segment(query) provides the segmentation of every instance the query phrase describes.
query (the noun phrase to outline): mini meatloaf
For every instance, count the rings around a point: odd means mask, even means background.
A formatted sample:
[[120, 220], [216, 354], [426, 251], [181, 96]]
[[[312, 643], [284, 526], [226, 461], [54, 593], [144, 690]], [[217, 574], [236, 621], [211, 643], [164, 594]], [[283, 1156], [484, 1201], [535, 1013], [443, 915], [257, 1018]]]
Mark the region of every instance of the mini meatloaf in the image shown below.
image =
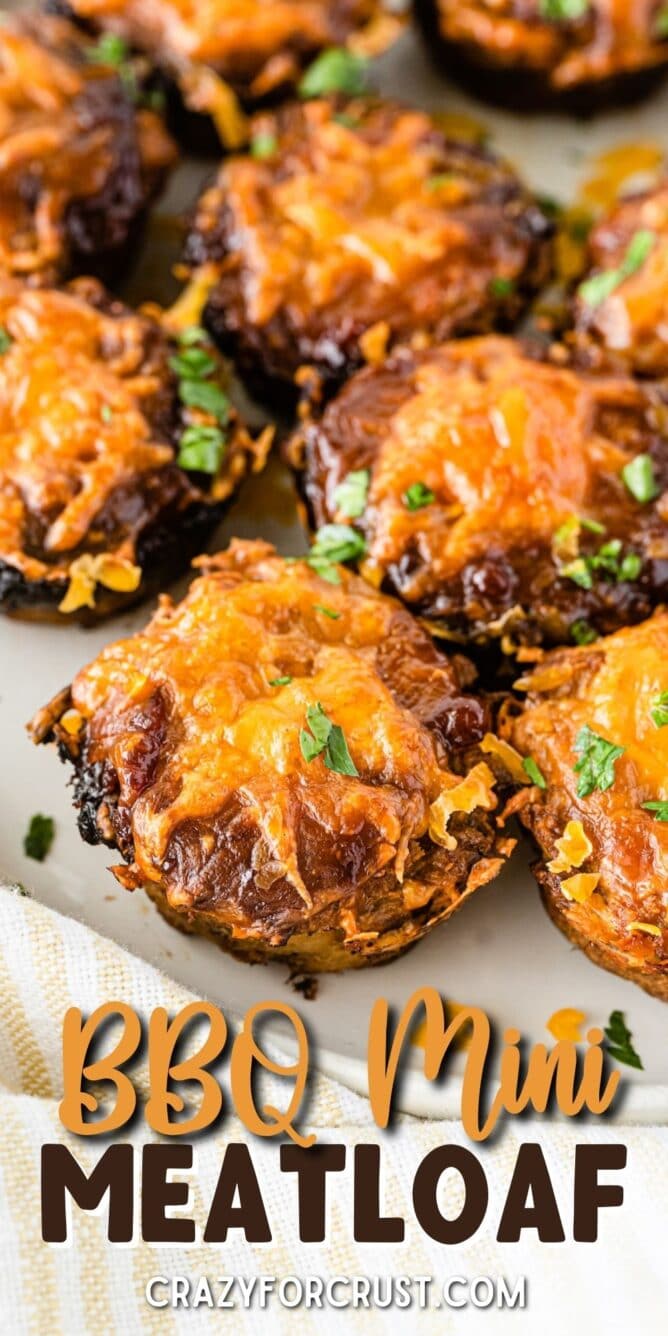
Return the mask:
[[233, 351], [242, 370], [254, 381], [291, 383], [301, 367], [313, 366], [326, 381], [341, 379], [366, 360], [376, 361], [394, 341], [425, 340], [485, 329], [516, 317], [549, 270], [549, 223], [508, 166], [481, 149], [449, 139], [423, 111], [365, 98], [346, 103], [323, 98], [257, 117], [250, 154], [224, 161], [215, 184], [202, 195], [186, 250], [187, 265], [211, 284], [204, 321], [225, 349]]
[[373, 584], [398, 594], [414, 612], [430, 620], [435, 634], [483, 644], [501, 636], [502, 647], [566, 643], [645, 618], [668, 593], [668, 406], [665, 390], [619, 377], [597, 377], [527, 355], [515, 339], [489, 337], [455, 342], [418, 353], [402, 350], [384, 364], [357, 373], [317, 420], [303, 423], [290, 445], [290, 456], [298, 467], [318, 552], [345, 551]]
[[613, 212], [599, 223], [591, 234], [589, 245], [590, 271], [578, 288], [576, 300], [576, 341], [593, 364], [605, 364], [633, 370], [638, 374], [659, 377], [668, 377], [668, 177], [651, 191], [622, 200]]
[[624, 630], [591, 646], [552, 652], [518, 685], [527, 697], [520, 717], [506, 716], [503, 734], [527, 759], [525, 764], [536, 785], [522, 797], [521, 818], [537, 842], [542, 858], [535, 871], [548, 911], [560, 929], [598, 964], [635, 982], [668, 1001], [668, 615], [663, 613], [637, 627]]
[[234, 146], [244, 139], [244, 126], [237, 100], [247, 107], [294, 92], [305, 69], [318, 57], [326, 57], [327, 65], [319, 70], [318, 81], [345, 83], [360, 81], [366, 56], [378, 53], [393, 41], [402, 27], [393, 0], [205, 0], [83, 0], [59, 0], [59, 8], [99, 31], [113, 34], [144, 54], [177, 90], [189, 110], [212, 117], [223, 143]]
[[444, 61], [450, 74], [469, 84], [484, 98], [513, 107], [555, 107], [585, 113], [639, 97], [650, 91], [668, 67], [668, 24], [664, 0], [414, 0], [415, 13], [427, 36], [431, 51]]
[[128, 890], [144, 886], [164, 914], [181, 929], [210, 936], [224, 948], [253, 962], [282, 957], [294, 968], [329, 971], [385, 961], [403, 952], [495, 876], [514, 844], [500, 835], [494, 811], [509, 781], [486, 704], [468, 690], [474, 675], [467, 659], [444, 656], [406, 610], [342, 568], [330, 584], [302, 561], [285, 561], [266, 542], [234, 542], [226, 553], [198, 560], [201, 574], [178, 606], [166, 597], [144, 633], [109, 647], [32, 724], [35, 741], [58, 740], [64, 759], [72, 761], [82, 837], [118, 849], [128, 864], [113, 871]]
[[94, 620], [145, 595], [158, 581], [185, 567], [220, 517], [222, 504], [249, 467], [262, 465], [267, 440], [254, 443], [235, 419], [222, 386], [223, 367], [201, 330], [186, 331], [178, 342], [167, 337], [157, 319], [138, 315], [107, 296], [96, 281], [80, 279], [64, 291], [27, 287], [14, 280], [0, 281], [0, 609], [34, 618]]
[[62, 19], [41, 15], [5, 18], [0, 28], [0, 274], [53, 283], [74, 272], [115, 273], [135, 241], [147, 207], [159, 189], [174, 158], [174, 146], [156, 113], [136, 105], [130, 87], [74, 27]]

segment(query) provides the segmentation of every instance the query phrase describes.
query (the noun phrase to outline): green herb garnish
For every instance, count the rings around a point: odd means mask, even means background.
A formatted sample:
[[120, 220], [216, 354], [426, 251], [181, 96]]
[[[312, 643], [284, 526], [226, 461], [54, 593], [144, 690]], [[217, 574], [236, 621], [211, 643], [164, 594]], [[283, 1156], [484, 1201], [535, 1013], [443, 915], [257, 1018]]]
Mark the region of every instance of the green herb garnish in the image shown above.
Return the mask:
[[216, 418], [221, 425], [225, 425], [229, 417], [230, 401], [228, 395], [215, 383], [204, 380], [196, 380], [185, 378], [179, 381], [179, 396], [182, 403], [188, 407], [196, 408]]
[[88, 60], [92, 63], [96, 63], [119, 67], [127, 60], [129, 53], [129, 47], [125, 40], [118, 34], [109, 32], [101, 35], [96, 44], [87, 48], [86, 55]]
[[24, 851], [27, 857], [42, 863], [46, 858], [52, 845], [55, 835], [55, 823], [53, 818], [39, 814], [35, 814], [31, 818], [27, 833], [24, 838]]
[[584, 618], [576, 620], [571, 626], [570, 630], [571, 636], [575, 644], [581, 646], [585, 646], [594, 643], [599, 638], [597, 633]]
[[250, 144], [250, 148], [251, 156], [257, 160], [264, 160], [274, 156], [279, 146], [279, 142], [277, 136], [270, 132], [262, 132], [254, 136]]
[[418, 482], [411, 484], [404, 494], [403, 499], [405, 506], [409, 511], [414, 512], [426, 507], [435, 502], [435, 493], [422, 482]]
[[0, 327], [0, 355], [4, 355], [9, 349], [13, 343], [13, 339], [4, 327]]
[[644, 803], [642, 805], [643, 809], [655, 813], [655, 819], [660, 822], [668, 822], [668, 800], [661, 800]]
[[664, 5], [659, 11], [655, 19], [654, 30], [656, 35], [661, 39], [668, 38], [668, 5]]
[[589, 9], [589, 0], [539, 0], [539, 12], [541, 17], [548, 20], [563, 22], [576, 21], [584, 17]]
[[516, 289], [516, 281], [508, 277], [496, 276], [490, 280], [488, 287], [491, 294], [496, 297], [501, 298], [507, 297], [513, 294]]
[[647, 453], [638, 455], [623, 467], [621, 474], [622, 479], [627, 489], [637, 502], [643, 504], [652, 501], [659, 495], [661, 490], [656, 481], [653, 459]]
[[337, 510], [348, 518], [358, 518], [363, 514], [366, 507], [368, 491], [370, 480], [370, 472], [367, 468], [350, 472], [334, 491], [334, 502]]
[[314, 610], [324, 615], [331, 620], [339, 620], [342, 614], [328, 606], [319, 604], [314, 604], [313, 606]]
[[588, 306], [595, 308], [607, 300], [620, 284], [643, 267], [656, 241], [656, 234], [648, 229], [641, 229], [634, 234], [630, 241], [623, 259], [618, 267], [595, 274], [579, 285], [578, 294]]
[[293, 679], [291, 675], [285, 675], [270, 680], [268, 685], [272, 687], [279, 687], [289, 685]]
[[113, 418], [113, 412], [109, 404], [103, 403], [100, 409], [100, 413], [101, 419], [105, 424], [109, 424]]
[[215, 476], [219, 470], [225, 453], [226, 441], [224, 433], [217, 426], [191, 425], [181, 435], [177, 462], [180, 467], [188, 471], [201, 472]]
[[305, 73], [298, 86], [299, 95], [303, 99], [315, 98], [338, 92], [354, 97], [365, 91], [368, 62], [365, 58], [341, 47], [328, 49], [318, 56]]
[[178, 342], [180, 347], [185, 348], [200, 344], [210, 344], [210, 338], [206, 329], [200, 326], [189, 326], [179, 332], [178, 337]]
[[615, 779], [615, 763], [624, 753], [626, 749], [610, 742], [594, 732], [589, 726], [585, 725], [578, 733], [575, 744], [575, 750], [580, 758], [573, 768], [579, 776], [577, 796], [581, 798], [588, 797], [597, 789], [603, 792], [612, 787]]
[[668, 691], [664, 691], [652, 702], [651, 717], [657, 729], [668, 726]]
[[426, 187], [429, 191], [437, 191], [450, 183], [457, 178], [453, 172], [443, 172], [434, 174], [427, 178], [425, 183]]
[[204, 348], [197, 346], [186, 347], [179, 353], [171, 357], [169, 361], [170, 369], [181, 378], [204, 379], [217, 369], [217, 362]]
[[595, 576], [600, 574], [615, 580], [619, 583], [632, 582], [638, 578], [643, 568], [643, 560], [638, 553], [630, 552], [622, 556], [622, 543], [620, 539], [612, 539], [601, 546], [595, 554], [583, 555], [560, 567], [560, 575], [569, 579], [585, 590], [592, 590]]
[[341, 584], [340, 576], [336, 568], [338, 564], [358, 559], [366, 553], [367, 545], [362, 536], [350, 526], [341, 524], [329, 524], [319, 528], [314, 542], [305, 559], [310, 568], [331, 584]]
[[531, 779], [532, 783], [536, 785], [543, 790], [547, 789], [547, 783], [539, 767], [533, 758], [529, 756], [524, 758], [522, 764], [527, 776]]
[[322, 754], [326, 768], [337, 773], [356, 777], [358, 772], [350, 755], [345, 737], [339, 725], [333, 724], [319, 702], [314, 706], [310, 706], [307, 710], [306, 718], [310, 732], [305, 729], [300, 730], [300, 746], [303, 757], [309, 763]]
[[624, 1012], [613, 1011], [604, 1032], [607, 1040], [606, 1048], [612, 1058], [618, 1062], [643, 1071], [643, 1064], [632, 1043], [632, 1035], [626, 1024]]

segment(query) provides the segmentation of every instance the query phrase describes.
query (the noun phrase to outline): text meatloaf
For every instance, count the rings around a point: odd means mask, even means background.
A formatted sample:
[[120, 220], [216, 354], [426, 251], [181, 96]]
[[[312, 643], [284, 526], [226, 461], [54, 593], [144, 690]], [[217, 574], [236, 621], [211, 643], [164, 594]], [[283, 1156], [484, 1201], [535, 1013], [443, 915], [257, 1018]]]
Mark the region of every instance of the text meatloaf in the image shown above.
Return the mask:
[[589, 647], [557, 651], [546, 657], [519, 685], [527, 699], [520, 716], [507, 715], [503, 735], [539, 766], [540, 785], [531, 790], [519, 815], [537, 842], [542, 857], [535, 870], [548, 911], [560, 929], [598, 964], [637, 983], [650, 992], [668, 1001], [668, 615], [661, 613], [638, 627], [624, 630]]
[[510, 782], [487, 704], [471, 692], [472, 666], [463, 657], [446, 657], [404, 609], [343, 569], [330, 571], [328, 582], [302, 561], [286, 561], [265, 542], [234, 542], [227, 552], [198, 561], [201, 573], [180, 605], [165, 599], [144, 632], [109, 647], [32, 724], [38, 742], [55, 739], [75, 770], [75, 796], [83, 838], [117, 848], [127, 863], [113, 871], [127, 889], [143, 886], [176, 926], [211, 937], [228, 950], [249, 960], [284, 959], [297, 969], [332, 970], [381, 962], [396, 956], [446, 918], [498, 872], [514, 844], [501, 835], [496, 821]]
[[421, 352], [400, 351], [385, 363], [358, 373], [316, 419], [300, 425], [289, 450], [298, 469], [311, 525], [317, 531], [316, 550], [337, 550], [355, 559], [367, 580], [401, 597], [414, 612], [429, 620], [435, 633], [467, 642], [501, 641], [504, 648], [585, 640], [646, 617], [668, 595], [668, 409], [665, 389], [618, 375], [594, 376], [554, 360], [537, 360], [515, 340], [497, 336], [453, 342]]

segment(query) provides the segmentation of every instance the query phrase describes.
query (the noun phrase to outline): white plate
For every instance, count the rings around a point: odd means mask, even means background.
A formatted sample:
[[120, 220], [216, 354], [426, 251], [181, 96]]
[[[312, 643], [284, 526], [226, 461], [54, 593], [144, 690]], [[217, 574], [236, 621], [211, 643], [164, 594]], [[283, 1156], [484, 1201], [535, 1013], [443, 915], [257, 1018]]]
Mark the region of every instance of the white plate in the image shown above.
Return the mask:
[[[23, 882], [44, 902], [87, 923], [157, 965], [200, 995], [206, 995], [236, 1015], [257, 1000], [273, 997], [297, 1002], [317, 1045], [320, 1068], [365, 1091], [366, 1024], [373, 1002], [381, 994], [400, 1007], [418, 986], [432, 985], [453, 1001], [481, 1005], [501, 1027], [513, 1024], [530, 1040], [550, 1041], [544, 1025], [554, 1011], [568, 1005], [585, 1011], [589, 1024], [605, 1022], [613, 1009], [624, 1010], [646, 1069], [629, 1074], [630, 1087], [623, 1111], [629, 1117], [668, 1119], [668, 1051], [665, 1007], [634, 986], [594, 967], [553, 928], [542, 910], [523, 847], [498, 882], [478, 892], [463, 912], [400, 960], [384, 968], [320, 978], [315, 1001], [297, 1000], [282, 967], [250, 967], [234, 961], [205, 941], [183, 936], [166, 925], [142, 894], [124, 894], [106, 870], [110, 852], [85, 846], [77, 834], [64, 770], [54, 752], [31, 747], [22, 725], [107, 642], [143, 625], [147, 608], [94, 631], [33, 626], [5, 620], [0, 627], [0, 875]], [[586, 159], [623, 141], [666, 141], [668, 91], [642, 107], [583, 124], [560, 118], [520, 118], [474, 105], [427, 67], [417, 42], [411, 36], [380, 63], [378, 83], [382, 90], [435, 108], [470, 112], [490, 127], [494, 144], [519, 166], [540, 192], [567, 199], [591, 168]], [[265, 536], [286, 553], [300, 550], [304, 543], [296, 522], [289, 480], [274, 461], [267, 474], [249, 484], [218, 535], [219, 545], [232, 536]], [[416, 1113], [446, 1116], [456, 1111], [457, 1082], [432, 1089], [418, 1073], [420, 1054], [413, 1051], [413, 1071], [402, 1092], [402, 1106]], [[134, 278], [134, 295], [144, 298], [165, 296], [167, 228], [158, 224], [151, 237], [140, 279]], [[22, 856], [22, 835], [36, 810], [56, 817], [57, 837], [47, 862], [40, 866]], [[161, 211], [172, 215], [190, 204], [199, 179], [212, 168], [188, 163], [178, 174]]]

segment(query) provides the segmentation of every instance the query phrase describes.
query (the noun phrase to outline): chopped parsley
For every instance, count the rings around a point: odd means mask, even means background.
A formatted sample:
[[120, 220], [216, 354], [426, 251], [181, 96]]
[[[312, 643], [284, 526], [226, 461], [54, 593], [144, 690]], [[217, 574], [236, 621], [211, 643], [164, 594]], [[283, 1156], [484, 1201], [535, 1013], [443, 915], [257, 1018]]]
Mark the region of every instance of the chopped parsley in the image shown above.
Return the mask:
[[450, 183], [457, 178], [453, 172], [443, 172], [434, 174], [427, 178], [425, 183], [428, 190], [433, 191], [437, 191]]
[[98, 41], [95, 45], [88, 47], [86, 54], [88, 60], [92, 63], [104, 64], [119, 67], [127, 60], [129, 53], [129, 47], [125, 40], [118, 34], [110, 32], [101, 35]]
[[291, 675], [284, 675], [270, 680], [268, 685], [272, 687], [279, 687], [291, 684], [293, 679]]
[[42, 863], [46, 858], [52, 845], [55, 835], [55, 823], [53, 818], [39, 814], [35, 814], [31, 818], [27, 832], [24, 838], [24, 851], [27, 857]]
[[301, 99], [311, 99], [339, 92], [355, 97], [365, 91], [368, 62], [365, 58], [342, 47], [326, 49], [309, 67], [302, 78], [298, 88]]
[[367, 546], [362, 536], [350, 526], [341, 524], [326, 524], [318, 530], [313, 544], [305, 559], [310, 568], [331, 584], [338, 585], [341, 581], [336, 566], [341, 563], [356, 560], [365, 554]]
[[657, 729], [660, 729], [668, 726], [668, 691], [663, 691], [655, 700], [652, 704], [651, 715], [653, 721]]
[[581, 283], [578, 289], [578, 294], [587, 305], [594, 308], [606, 301], [621, 283], [642, 268], [655, 244], [656, 234], [648, 229], [640, 229], [632, 237], [621, 263], [615, 268], [598, 273]]
[[113, 412], [109, 404], [103, 403], [100, 410], [100, 415], [102, 420], [105, 424], [109, 424], [113, 418]]
[[623, 467], [621, 474], [622, 479], [627, 489], [637, 502], [643, 504], [652, 501], [659, 495], [661, 490], [656, 481], [653, 459], [647, 453], [638, 455]]
[[340, 774], [357, 776], [358, 772], [350, 755], [346, 740], [341, 727], [332, 723], [319, 702], [312, 706], [308, 707], [306, 717], [309, 731], [305, 729], [300, 730], [300, 746], [303, 757], [309, 763], [322, 754], [326, 768]]
[[600, 575], [609, 577], [619, 583], [632, 582], [638, 578], [643, 568], [643, 559], [638, 553], [630, 552], [622, 556], [622, 543], [620, 539], [612, 539], [600, 547], [597, 553], [579, 556], [572, 561], [560, 567], [560, 575], [569, 579], [585, 590], [592, 590], [596, 576]]
[[654, 813], [656, 821], [663, 822], [668, 822], [668, 800], [659, 800], [641, 804], [643, 809]]
[[264, 160], [273, 156], [277, 152], [279, 142], [277, 136], [270, 132], [262, 132], [255, 135], [251, 141], [250, 150], [252, 157], [258, 160]]
[[334, 491], [334, 502], [338, 511], [348, 518], [358, 518], [363, 514], [366, 507], [370, 478], [370, 472], [367, 468], [350, 472]]
[[179, 396], [183, 404], [188, 407], [196, 408], [216, 418], [221, 425], [226, 425], [229, 416], [230, 402], [228, 395], [216, 384], [208, 381], [184, 378], [179, 383]]
[[527, 776], [531, 779], [532, 783], [536, 785], [543, 790], [547, 789], [547, 783], [539, 767], [536, 762], [531, 756], [523, 758], [522, 764]]
[[418, 482], [411, 484], [404, 494], [403, 499], [405, 506], [409, 511], [414, 512], [426, 507], [435, 502], [435, 493], [422, 482]]
[[655, 33], [660, 39], [668, 38], [668, 4], [662, 6], [655, 18], [655, 23], [654, 27]]
[[516, 289], [516, 283], [512, 278], [500, 276], [494, 276], [489, 283], [489, 292], [494, 296], [500, 298], [508, 297], [514, 293]]
[[328, 606], [319, 604], [314, 604], [313, 607], [315, 611], [320, 613], [332, 620], [339, 620], [342, 614]]
[[573, 769], [579, 776], [577, 794], [579, 798], [589, 797], [595, 790], [606, 791], [613, 785], [615, 778], [615, 763], [624, 753], [626, 749], [610, 742], [594, 732], [589, 726], [585, 725], [578, 733], [575, 744], [575, 750], [579, 758]]
[[626, 1025], [624, 1012], [613, 1011], [604, 1032], [607, 1040], [606, 1047], [609, 1054], [615, 1061], [643, 1071], [643, 1064], [632, 1043], [632, 1034]]
[[0, 355], [4, 355], [9, 349], [13, 343], [13, 339], [4, 327], [0, 327]]
[[586, 15], [589, 9], [589, 0], [539, 0], [539, 12], [541, 17], [548, 20], [563, 22], [574, 21], [581, 19]]
[[226, 439], [220, 428], [215, 426], [191, 425], [181, 435], [177, 462], [180, 467], [188, 471], [194, 471], [214, 475], [218, 473], [225, 453]]
[[570, 631], [573, 642], [579, 646], [585, 646], [593, 643], [598, 640], [598, 633], [583, 617], [575, 621], [571, 626]]
[[591, 518], [572, 515], [554, 532], [554, 543], [559, 547], [568, 543], [573, 538], [578, 536], [580, 530], [584, 529], [595, 534], [602, 535], [606, 532], [605, 525]]
[[186, 346], [176, 355], [170, 358], [169, 365], [172, 371], [181, 378], [203, 379], [217, 369], [217, 362], [204, 348], [197, 346]]

